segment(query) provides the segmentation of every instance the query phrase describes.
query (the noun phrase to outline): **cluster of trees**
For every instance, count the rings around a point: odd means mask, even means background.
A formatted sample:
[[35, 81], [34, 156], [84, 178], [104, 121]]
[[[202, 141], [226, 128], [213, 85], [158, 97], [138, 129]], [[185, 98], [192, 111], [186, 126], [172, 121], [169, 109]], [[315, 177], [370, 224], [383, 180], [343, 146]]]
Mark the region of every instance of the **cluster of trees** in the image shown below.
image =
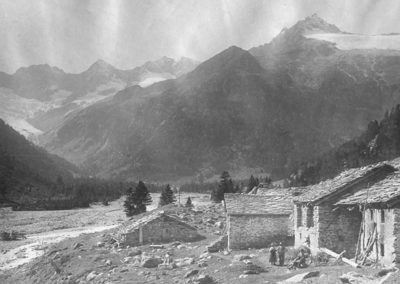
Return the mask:
[[147, 211], [146, 210], [147, 206], [151, 204], [152, 203], [152, 199], [150, 193], [145, 185], [142, 181], [139, 181], [139, 182], [135, 188], [134, 190], [133, 187], [129, 187], [126, 194], [126, 198], [124, 204], [124, 211], [128, 217], [142, 213]]
[[259, 177], [254, 177], [252, 174], [249, 179], [247, 184], [246, 193], [250, 192], [253, 188], [258, 186], [260, 183], [260, 179], [262, 183], [272, 186], [272, 180], [270, 176], [265, 176], [265, 178]]
[[62, 177], [58, 176], [54, 185], [49, 188], [45, 188], [39, 187], [33, 184], [27, 184], [23, 190], [27, 194], [20, 196], [22, 197], [12, 199], [15, 210], [64, 210], [76, 208], [89, 207], [90, 203], [97, 202], [102, 202], [106, 204], [110, 201], [117, 199], [124, 193], [124, 189], [130, 186], [133, 183], [129, 183], [115, 180], [107, 180], [95, 178], [76, 178], [71, 182], [64, 182]]
[[203, 182], [199, 183], [193, 182], [189, 182], [191, 183], [186, 183], [181, 185], [180, 188], [181, 192], [191, 192], [202, 193], [209, 192], [219, 184], [216, 182]]
[[218, 203], [224, 200], [224, 193], [246, 193], [250, 192], [253, 188], [258, 186], [260, 183], [260, 179], [264, 183], [272, 185], [272, 180], [268, 175], [264, 178], [251, 176], [247, 182], [247, 187], [244, 187], [245, 182], [238, 182], [234, 183], [231, 178], [229, 173], [225, 170], [221, 175], [218, 184], [211, 191], [211, 200]]

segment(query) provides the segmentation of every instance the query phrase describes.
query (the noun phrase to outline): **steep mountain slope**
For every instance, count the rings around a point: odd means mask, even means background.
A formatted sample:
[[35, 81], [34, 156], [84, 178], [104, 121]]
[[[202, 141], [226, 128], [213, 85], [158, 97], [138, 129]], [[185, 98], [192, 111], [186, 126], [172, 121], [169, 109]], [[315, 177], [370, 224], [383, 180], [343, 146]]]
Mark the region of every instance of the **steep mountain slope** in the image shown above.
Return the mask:
[[340, 50], [333, 43], [306, 38], [306, 34], [323, 31], [340, 33], [338, 28], [313, 15], [284, 31], [269, 44], [246, 51], [232, 46], [201, 64], [191, 72], [175, 80], [169, 80], [155, 84], [147, 88], [131, 87], [121, 91], [112, 99], [98, 103], [68, 118], [59, 128], [44, 135], [42, 141], [47, 149], [91, 170], [93, 174], [104, 176], [135, 177], [139, 176], [153, 179], [168, 180], [183, 176], [192, 176], [201, 172], [206, 174], [235, 169], [261, 167], [278, 177], [286, 175], [298, 161], [307, 160], [347, 141], [361, 133], [368, 121], [381, 117], [386, 109], [400, 102], [400, 52], [383, 50]]
[[359, 167], [385, 160], [391, 160], [400, 157], [400, 104], [390, 110], [392, 111], [386, 113], [383, 119], [379, 122], [375, 120], [370, 122], [366, 130], [359, 136], [314, 159], [304, 162], [295, 169], [291, 175], [291, 181], [293, 185], [300, 186], [317, 183], [322, 180], [333, 177], [345, 169]]
[[143, 65], [130, 70], [120, 70], [102, 60], [98, 60], [85, 71], [79, 74], [69, 74], [58, 68], [47, 65], [38, 65], [21, 68], [11, 75], [0, 72], [0, 96], [2, 103], [0, 107], [0, 116], [13, 127], [28, 137], [33, 140], [44, 131], [50, 130], [63, 121], [65, 117], [94, 103], [111, 97], [120, 90], [136, 84], [146, 87], [156, 82], [175, 78], [193, 69], [199, 63], [187, 58], [181, 58], [178, 62], [170, 58], [165, 57], [152, 62], [147, 62]]
[[66, 183], [72, 180], [73, 176], [82, 173], [76, 167], [59, 157], [49, 154], [44, 150], [35, 146], [0, 119], [0, 198], [8, 197], [12, 199], [16, 196], [28, 196], [29, 194], [51, 192], [61, 181]]

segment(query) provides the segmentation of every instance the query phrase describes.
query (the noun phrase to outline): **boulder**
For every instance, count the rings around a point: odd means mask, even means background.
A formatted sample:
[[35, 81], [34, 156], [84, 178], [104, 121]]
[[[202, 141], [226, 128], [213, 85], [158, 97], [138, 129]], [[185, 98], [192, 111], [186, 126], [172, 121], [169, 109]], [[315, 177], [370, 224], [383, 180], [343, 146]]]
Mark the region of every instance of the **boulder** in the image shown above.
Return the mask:
[[184, 277], [187, 278], [193, 277], [193, 276], [198, 274], [199, 272], [199, 270], [192, 270], [188, 272], [187, 272]]
[[98, 275], [96, 271], [93, 271], [89, 273], [86, 278], [87, 281], [91, 281], [95, 279], [97, 276]]
[[128, 257], [130, 256], [126, 257], [123, 259], [123, 263], [127, 263], [130, 262], [131, 258], [132, 260], [132, 257]]
[[246, 275], [254, 274], [258, 274], [261, 273], [257, 270], [246, 270], [242, 273]]
[[175, 263], [177, 267], [182, 267], [194, 264], [195, 263], [194, 258], [187, 257], [182, 259], [177, 259], [176, 258]]
[[215, 283], [213, 278], [211, 276], [202, 274], [198, 276], [194, 282], [194, 283], [201, 284], [211, 284]]
[[142, 251], [140, 250], [135, 250], [137, 249], [130, 251], [128, 254], [129, 257], [133, 257], [139, 255], [143, 254], [142, 253]]
[[166, 264], [162, 263], [163, 264], [159, 264], [158, 267], [159, 269], [166, 270], [171, 270], [177, 267], [175, 263]]
[[244, 254], [237, 254], [239, 255], [235, 255], [233, 259], [235, 260], [233, 261], [242, 261], [247, 259], [251, 259], [252, 258], [248, 255]]
[[215, 226], [216, 227], [220, 229], [224, 228], [223, 227], [223, 222], [219, 221], [214, 224]]
[[199, 256], [200, 259], [207, 258], [210, 254], [207, 252], [203, 253]]
[[75, 243], [72, 248], [75, 249], [80, 248], [78, 247], [84, 246], [80, 243]]
[[355, 272], [352, 271], [342, 275], [342, 276], [339, 277], [342, 283], [361, 284], [374, 284], [378, 283], [378, 280], [376, 278], [369, 276], [368, 276]]
[[142, 259], [140, 267], [150, 268], [154, 268], [158, 267], [159, 263], [160, 264], [164, 262], [159, 258], [153, 257], [146, 257]]
[[279, 283], [299, 283], [308, 278], [317, 277], [321, 274], [320, 273], [319, 271], [310, 271], [312, 272], [307, 272], [299, 274], [296, 275], [292, 277], [281, 282]]
[[198, 264], [198, 267], [207, 267], [208, 265], [208, 263], [204, 261], [200, 261]]
[[164, 246], [162, 245], [150, 245], [150, 248], [157, 249], [164, 249]]

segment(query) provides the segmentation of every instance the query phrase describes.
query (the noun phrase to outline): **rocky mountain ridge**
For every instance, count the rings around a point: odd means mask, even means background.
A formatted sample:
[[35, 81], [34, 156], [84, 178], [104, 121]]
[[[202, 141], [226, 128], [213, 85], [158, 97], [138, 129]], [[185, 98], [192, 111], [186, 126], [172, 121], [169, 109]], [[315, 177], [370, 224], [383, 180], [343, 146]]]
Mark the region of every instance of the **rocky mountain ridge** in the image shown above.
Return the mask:
[[0, 117], [4, 119], [17, 130], [36, 141], [37, 136], [61, 123], [69, 115], [94, 103], [111, 97], [120, 90], [133, 85], [140, 85], [145, 88], [155, 82], [176, 78], [193, 69], [199, 63], [188, 58], [175, 59], [164, 57], [159, 60], [147, 62], [143, 65], [130, 70], [120, 70], [102, 60], [98, 60], [86, 70], [77, 74], [67, 73], [56, 67], [45, 64], [19, 68], [13, 75], [0, 72], [0, 97], [3, 103], [0, 107]]

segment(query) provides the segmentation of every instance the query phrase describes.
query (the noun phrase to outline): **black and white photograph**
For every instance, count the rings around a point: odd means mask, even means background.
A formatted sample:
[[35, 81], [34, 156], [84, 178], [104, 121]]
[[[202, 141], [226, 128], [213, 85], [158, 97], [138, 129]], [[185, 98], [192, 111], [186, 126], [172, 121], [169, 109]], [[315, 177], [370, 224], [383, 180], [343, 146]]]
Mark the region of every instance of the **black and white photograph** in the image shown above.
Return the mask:
[[396, 284], [400, 283], [400, 0], [0, 0], [0, 284], [113, 284], [290, 284]]

